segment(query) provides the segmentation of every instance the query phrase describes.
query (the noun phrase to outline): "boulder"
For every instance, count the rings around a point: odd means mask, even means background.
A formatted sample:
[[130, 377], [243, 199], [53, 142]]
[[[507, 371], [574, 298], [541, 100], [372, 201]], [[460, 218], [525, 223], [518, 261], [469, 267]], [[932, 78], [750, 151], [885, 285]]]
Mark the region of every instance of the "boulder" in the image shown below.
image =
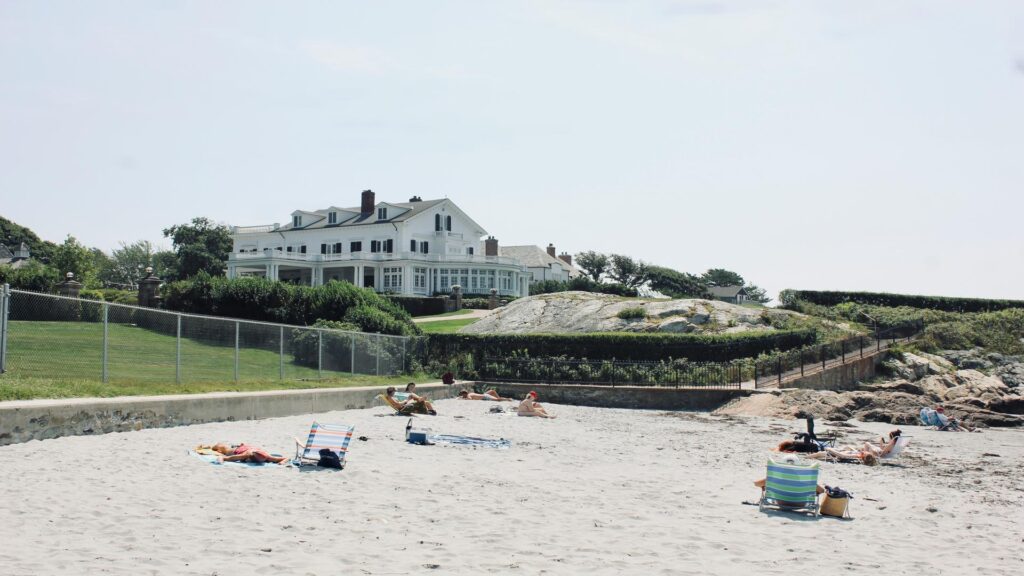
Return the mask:
[[958, 385], [953, 375], [936, 375], [925, 377], [916, 383], [921, 387], [922, 393], [934, 401], [939, 402], [946, 400], [946, 392], [950, 389]]
[[998, 377], [1010, 388], [1024, 388], [1024, 363], [1016, 362], [1012, 362], [999, 367], [994, 370], [993, 374]]
[[901, 392], [919, 396], [925, 394], [920, 384], [907, 381], [902, 378], [897, 380], [887, 381], [879, 383], [863, 384], [859, 389], [873, 392]]
[[694, 331], [696, 327], [685, 319], [681, 318], [677, 318], [673, 319], [669, 319], [662, 322], [658, 325], [658, 332], [679, 333], [689, 333]]
[[988, 409], [1000, 413], [1007, 414], [1024, 415], [1024, 396], [1005, 396], [996, 400], [989, 402]]

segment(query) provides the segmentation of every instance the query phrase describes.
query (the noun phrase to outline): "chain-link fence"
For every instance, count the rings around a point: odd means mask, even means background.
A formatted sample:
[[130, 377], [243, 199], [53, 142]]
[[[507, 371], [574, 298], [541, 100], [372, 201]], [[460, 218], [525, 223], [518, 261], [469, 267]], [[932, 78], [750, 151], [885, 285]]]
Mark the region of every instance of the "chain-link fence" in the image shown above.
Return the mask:
[[0, 371], [29, 377], [93, 380], [108, 382], [162, 382], [241, 381], [285, 379], [324, 379], [356, 374], [388, 375], [406, 372], [411, 348], [407, 337], [342, 331], [175, 313], [154, 309], [9, 289], [5, 285], [0, 292]]

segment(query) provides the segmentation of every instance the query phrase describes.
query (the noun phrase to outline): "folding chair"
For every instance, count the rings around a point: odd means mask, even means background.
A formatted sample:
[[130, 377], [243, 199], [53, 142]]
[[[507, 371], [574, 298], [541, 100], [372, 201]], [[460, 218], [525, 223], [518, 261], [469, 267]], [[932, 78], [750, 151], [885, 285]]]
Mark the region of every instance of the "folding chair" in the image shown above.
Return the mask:
[[762, 498], [759, 503], [759, 509], [763, 510], [769, 507], [783, 511], [809, 513], [817, 517], [819, 508], [819, 496], [817, 492], [819, 469], [817, 462], [805, 463], [791, 457], [789, 462], [777, 462], [769, 457]]
[[304, 445], [296, 437], [296, 451], [295, 464], [299, 465], [308, 464], [316, 464], [320, 458], [320, 450], [327, 449], [337, 455], [343, 469], [349, 444], [353, 434], [354, 426], [323, 424], [313, 422], [307, 439]]

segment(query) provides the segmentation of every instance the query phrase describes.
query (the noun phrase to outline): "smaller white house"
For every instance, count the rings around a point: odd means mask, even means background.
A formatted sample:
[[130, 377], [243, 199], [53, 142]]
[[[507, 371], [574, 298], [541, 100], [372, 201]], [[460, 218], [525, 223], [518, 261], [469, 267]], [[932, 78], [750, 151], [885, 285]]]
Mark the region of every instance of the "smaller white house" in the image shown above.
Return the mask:
[[556, 256], [556, 250], [554, 244], [549, 244], [546, 250], [534, 245], [516, 246], [500, 246], [499, 251], [502, 256], [512, 258], [520, 262], [530, 274], [530, 282], [538, 282], [550, 280], [564, 282], [583, 274], [572, 264], [572, 256], [566, 253]]

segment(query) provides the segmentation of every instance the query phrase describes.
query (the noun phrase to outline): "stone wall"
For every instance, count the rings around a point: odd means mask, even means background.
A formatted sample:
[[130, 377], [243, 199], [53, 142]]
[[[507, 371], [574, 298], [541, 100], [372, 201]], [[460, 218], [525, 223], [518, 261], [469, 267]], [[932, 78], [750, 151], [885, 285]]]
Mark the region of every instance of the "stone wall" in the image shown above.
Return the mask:
[[602, 386], [570, 385], [522, 384], [477, 382], [473, 387], [481, 391], [490, 388], [496, 389], [501, 396], [522, 399], [530, 390], [537, 390], [541, 404], [546, 403], [612, 408], [674, 410], [712, 410], [739, 396], [749, 395], [753, 391], [734, 389], [680, 389], [664, 387]]
[[885, 351], [865, 358], [848, 359], [846, 364], [831, 366], [824, 371], [793, 380], [783, 382], [783, 388], [795, 388], [821, 390], [846, 391], [858, 389], [861, 382], [875, 376], [878, 367], [886, 356]]
[[[16, 401], [0, 402], [0, 445], [72, 435], [83, 435], [178, 426], [211, 422], [245, 420], [321, 413], [338, 410], [368, 408], [382, 403], [375, 397], [384, 391], [384, 387], [340, 388], [237, 393], [218, 393], [189, 395]], [[439, 384], [425, 384], [417, 386], [417, 391], [433, 399], [450, 398], [458, 392], [458, 387]]]

